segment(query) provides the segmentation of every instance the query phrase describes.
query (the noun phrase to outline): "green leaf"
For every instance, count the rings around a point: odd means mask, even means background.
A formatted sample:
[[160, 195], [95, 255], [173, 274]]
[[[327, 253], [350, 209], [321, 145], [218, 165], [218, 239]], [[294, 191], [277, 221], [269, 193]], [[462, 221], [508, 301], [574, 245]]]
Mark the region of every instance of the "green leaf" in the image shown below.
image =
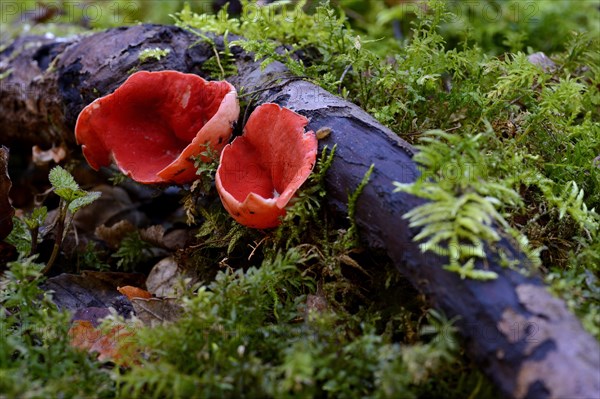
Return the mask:
[[49, 173], [49, 180], [53, 188], [54, 188], [58, 195], [62, 197], [58, 192], [60, 189], [60, 192], [66, 192], [75, 191], [79, 190], [79, 185], [75, 181], [73, 177], [70, 173], [60, 166], [55, 166]]
[[68, 206], [69, 211], [73, 214], [83, 207], [87, 206], [96, 200], [101, 196], [101, 192], [87, 192], [80, 190], [77, 192], [78, 196], [80, 192], [84, 195], [74, 199]]
[[30, 230], [35, 229], [41, 226], [44, 222], [47, 216], [47, 207], [42, 206], [38, 208], [34, 208], [30, 216], [23, 219], [25, 223]]
[[75, 181], [73, 177], [70, 173], [60, 166], [56, 166], [49, 172], [49, 180], [56, 194], [66, 202], [70, 203], [76, 199], [85, 196], [86, 192], [80, 189], [78, 184]]

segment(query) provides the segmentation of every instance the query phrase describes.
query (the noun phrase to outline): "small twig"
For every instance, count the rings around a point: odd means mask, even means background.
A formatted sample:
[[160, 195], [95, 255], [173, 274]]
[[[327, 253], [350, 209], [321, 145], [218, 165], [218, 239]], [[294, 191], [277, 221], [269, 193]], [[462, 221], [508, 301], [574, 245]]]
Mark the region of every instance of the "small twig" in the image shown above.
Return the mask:
[[[509, 103], [509, 105], [513, 105], [521, 100], [525, 95], [529, 93], [530, 92], [528, 92], [520, 95], [514, 99]], [[530, 90], [533, 91], [534, 91], [542, 84], [538, 81], [532, 86]]]
[[41, 193], [36, 193], [34, 196], [34, 205], [36, 206], [40, 206], [44, 201], [48, 195], [54, 191], [54, 189], [52, 186], [45, 191]]
[[[237, 95], [239, 97], [244, 97], [260, 93], [265, 91], [274, 89], [278, 89], [294, 81], [301, 80], [310, 80], [310, 76], [284, 76], [278, 77], [273, 79], [267, 83], [268, 87], [263, 88], [259, 89], [249, 92]], [[286, 79], [286, 81], [280, 84], [271, 86], [271, 84], [282, 79]]]
[[451, 128], [446, 129], [445, 131], [448, 132], [461, 128], [462, 126], [459, 122], [458, 125]]
[[[556, 79], [562, 72], [564, 68], [564, 64], [551, 74], [549, 79], [548, 80]], [[508, 105], [513, 105], [522, 99], [527, 93], [524, 93], [519, 96], [511, 101]], [[540, 87], [542, 82], [539, 80], [531, 87], [531, 91], [535, 91], [536, 89]]]
[[252, 104], [254, 101], [254, 97], [251, 97], [249, 100], [244, 112], [244, 115], [242, 121], [242, 126], [245, 126], [249, 116], [248, 115], [249, 111], [251, 108]]
[[248, 255], [248, 260], [250, 260], [254, 254], [255, 252], [260, 246], [267, 238], [267, 236], [265, 236], [254, 246], [250, 245], [251, 248], [253, 248], [249, 256]]
[[35, 253], [37, 249], [37, 245], [39, 230], [39, 226], [36, 227], [30, 230], [31, 242], [31, 247], [30, 251], [29, 256], [33, 256]]
[[217, 48], [213, 45], [212, 48], [215, 55], [215, 58], [219, 68], [221, 72], [221, 78], [224, 79], [225, 77], [225, 72], [223, 67], [220, 61], [220, 56], [219, 56]]
[[395, 40], [402, 41], [404, 40], [404, 36], [402, 32], [402, 30], [401, 23], [399, 19], [394, 19], [392, 22], [392, 27]]
[[63, 239], [63, 234], [65, 225], [65, 221], [67, 210], [67, 206], [65, 202], [61, 199], [59, 206], [59, 214], [56, 223], [55, 240], [52, 253], [50, 258], [48, 262], [42, 271], [44, 275], [48, 274], [52, 267], [58, 255]]
[[[244, 114], [242, 121], [242, 126], [246, 126], [245, 125], [248, 119], [248, 114], [254, 101], [257, 94], [268, 90], [277, 89], [281, 88], [290, 83], [294, 81], [308, 79], [308, 76], [285, 76], [281, 77], [278, 77], [266, 83], [267, 87], [255, 90], [245, 93], [238, 95], [238, 98], [246, 97], [247, 96], [251, 96], [245, 109]], [[274, 83], [282, 79], [286, 79], [284, 82], [276, 85], [271, 85]]]
[[349, 64], [344, 70], [340, 78], [338, 86], [338, 93], [341, 97], [342, 85], [343, 81], [346, 75], [352, 67], [352, 64]]

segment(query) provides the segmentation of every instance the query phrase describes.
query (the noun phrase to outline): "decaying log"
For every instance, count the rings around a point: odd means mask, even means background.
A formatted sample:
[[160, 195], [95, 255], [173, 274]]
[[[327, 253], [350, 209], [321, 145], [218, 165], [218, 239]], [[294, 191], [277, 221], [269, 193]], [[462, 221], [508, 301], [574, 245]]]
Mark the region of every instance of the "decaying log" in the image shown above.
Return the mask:
[[9, 193], [12, 183], [8, 174], [8, 162], [9, 152], [7, 148], [0, 146], [0, 243], [6, 238], [11, 231], [13, 227], [12, 219], [14, 215], [15, 211], [9, 200]]
[[[600, 349], [597, 341], [583, 330], [580, 323], [567, 309], [564, 303], [550, 294], [539, 279], [502, 267], [498, 259], [491, 257], [476, 266], [498, 273], [499, 279], [485, 282], [464, 279], [439, 267], [446, 261], [439, 257], [422, 253], [412, 239], [416, 233], [401, 216], [423, 201], [405, 193], [393, 193], [392, 181], [411, 182], [420, 174], [412, 158], [412, 148], [358, 107], [328, 93], [311, 83], [290, 76], [283, 65], [274, 62], [262, 72], [253, 57], [237, 49], [233, 49], [239, 72], [229, 80], [239, 89], [255, 93], [253, 106], [265, 102], [276, 102], [309, 117], [311, 129], [331, 127], [332, 135], [320, 142], [320, 146], [338, 144], [335, 159], [327, 175], [329, 206], [345, 212], [349, 192], [356, 188], [371, 164], [375, 165], [374, 171], [357, 204], [356, 220], [360, 228], [361, 238], [371, 247], [385, 249], [400, 271], [440, 309], [450, 317], [459, 316], [457, 324], [472, 356], [506, 395], [516, 398], [591, 398], [600, 396]], [[112, 92], [132, 71], [173, 69], [208, 77], [203, 65], [214, 53], [211, 43], [203, 42], [193, 45], [198, 37], [174, 27], [142, 25], [133, 27], [113, 29], [87, 36], [56, 40], [29, 37], [19, 39], [0, 53], [0, 74], [12, 68], [12, 73], [0, 82], [0, 128], [2, 144], [9, 145], [15, 141], [48, 145], [62, 142], [73, 143], [73, 126], [80, 110], [96, 98]], [[163, 60], [140, 63], [138, 56], [141, 50], [156, 47], [171, 50]], [[517, 262], [524, 264], [527, 260], [508, 239], [497, 244]], [[215, 43], [222, 46], [222, 40], [217, 37]]]

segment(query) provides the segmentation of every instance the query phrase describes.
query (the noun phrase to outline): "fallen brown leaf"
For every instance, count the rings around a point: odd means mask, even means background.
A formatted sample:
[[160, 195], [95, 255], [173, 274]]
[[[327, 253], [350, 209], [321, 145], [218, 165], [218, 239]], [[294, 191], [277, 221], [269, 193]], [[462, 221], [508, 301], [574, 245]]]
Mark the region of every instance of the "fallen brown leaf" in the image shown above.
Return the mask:
[[77, 212], [74, 218], [74, 224], [78, 231], [93, 233], [97, 226], [111, 226], [121, 220], [126, 220], [135, 226], [141, 225], [147, 222], [147, 216], [138, 209], [139, 204], [134, 203], [127, 192], [120, 187], [110, 186], [102, 184], [92, 187], [90, 191], [97, 191], [101, 193], [101, 197], [88, 206], [81, 209]]
[[180, 297], [185, 290], [200, 280], [192, 268], [186, 266], [185, 264], [179, 265], [174, 258], [171, 256], [162, 259], [152, 268], [146, 280], [146, 289], [157, 297], [165, 298], [166, 297]]
[[157, 247], [164, 247], [163, 241], [163, 237], [165, 233], [163, 226], [159, 225], [154, 225], [147, 228], [140, 230], [140, 235], [141, 239]]
[[76, 320], [79, 321], [89, 321], [94, 327], [98, 327], [103, 319], [111, 314], [110, 310], [107, 308], [95, 307], [79, 308], [73, 315], [71, 319], [72, 322]]
[[95, 230], [95, 236], [101, 240], [105, 241], [110, 248], [114, 249], [118, 248], [122, 240], [130, 233], [136, 230], [136, 227], [130, 222], [126, 220], [122, 220], [109, 227], [104, 225], [98, 226]]
[[117, 289], [120, 293], [124, 295], [130, 300], [137, 298], [147, 299], [152, 298], [152, 294], [149, 292], [140, 288], [132, 286], [124, 286], [122, 287], [117, 287]]
[[107, 331], [94, 327], [91, 321], [83, 320], [75, 320], [68, 333], [70, 340], [72, 346], [92, 353], [97, 353], [97, 359], [102, 362], [113, 362], [125, 367], [135, 364], [139, 364], [139, 351], [135, 344], [135, 330], [123, 325], [117, 325]]
[[173, 250], [183, 248], [190, 237], [189, 231], [184, 229], [176, 229], [166, 232], [163, 226], [159, 225], [154, 225], [140, 231], [140, 237], [145, 241], [157, 247]]
[[146, 286], [149, 292], [153, 293], [156, 297], [169, 297], [176, 296], [177, 286], [180, 276], [178, 272], [178, 266], [173, 257], [168, 257], [159, 261], [151, 270], [146, 280]]
[[182, 312], [182, 308], [179, 304], [177, 299], [171, 298], [152, 298], [148, 299], [134, 298], [131, 301], [137, 317], [139, 319], [147, 326], [154, 326], [177, 320], [180, 316]]
[[112, 307], [116, 309], [119, 314], [128, 318], [133, 309], [129, 301], [121, 294], [117, 291], [117, 287], [129, 285], [136, 286], [144, 286], [145, 278], [142, 274], [133, 273], [111, 272], [101, 272], [85, 271], [81, 275], [65, 274], [50, 278], [46, 282], [42, 284], [42, 288], [47, 291], [49, 290], [53, 291], [53, 302], [61, 309], [70, 311], [74, 313], [81, 308], [95, 307], [106, 308]]

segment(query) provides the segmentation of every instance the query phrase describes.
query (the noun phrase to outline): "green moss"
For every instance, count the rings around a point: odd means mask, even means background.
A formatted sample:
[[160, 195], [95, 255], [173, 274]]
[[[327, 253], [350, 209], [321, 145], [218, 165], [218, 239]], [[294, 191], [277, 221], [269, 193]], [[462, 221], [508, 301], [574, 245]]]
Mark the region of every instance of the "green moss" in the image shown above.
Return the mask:
[[36, 398], [61, 396], [66, 398], [85, 397], [94, 397], [101, 398], [114, 397], [116, 388], [109, 371], [93, 360], [91, 356], [70, 346], [68, 334], [70, 314], [63, 312], [59, 312], [51, 300], [50, 294], [43, 292], [38, 286], [42, 279], [41, 269], [43, 265], [34, 263], [30, 258], [9, 264], [9, 269], [0, 278], [0, 357], [0, 395], [8, 397], [29, 397]]
[[141, 51], [138, 57], [139, 61], [143, 63], [151, 59], [153, 59], [157, 61], [159, 61], [170, 53], [170, 49], [162, 49], [158, 47], [154, 48], [151, 48], [145, 49]]
[[[404, 347], [390, 341], [385, 334], [378, 333], [372, 325], [373, 321], [364, 313], [354, 315], [330, 309], [321, 311], [313, 310], [307, 319], [304, 303], [307, 294], [315, 291], [315, 280], [304, 273], [311, 258], [292, 249], [285, 254], [277, 254], [259, 267], [251, 267], [246, 271], [229, 269], [218, 273], [214, 281], [201, 289], [186, 302], [184, 316], [172, 325], [142, 331], [140, 345], [150, 348], [145, 364], [121, 376], [122, 395], [129, 397], [163, 396], [188, 397], [256, 397], [396, 397], [401, 393], [411, 395], [412, 386], [422, 386], [438, 370], [448, 367], [454, 362], [457, 341], [452, 337], [453, 329], [440, 315], [432, 314], [429, 318], [434, 336], [428, 343]], [[442, 330], [445, 338], [435, 338]]]

